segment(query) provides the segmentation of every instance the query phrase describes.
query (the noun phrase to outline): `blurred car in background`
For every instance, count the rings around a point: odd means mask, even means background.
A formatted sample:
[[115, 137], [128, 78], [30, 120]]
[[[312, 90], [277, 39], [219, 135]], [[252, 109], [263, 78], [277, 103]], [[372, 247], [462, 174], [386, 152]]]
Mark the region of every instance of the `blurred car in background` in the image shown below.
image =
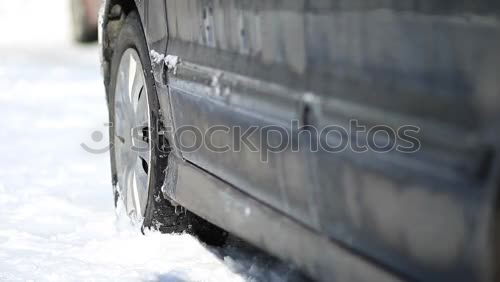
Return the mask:
[[97, 40], [98, 12], [101, 2], [100, 0], [71, 0], [70, 3], [71, 8], [72, 30], [74, 40], [78, 42], [92, 42]]

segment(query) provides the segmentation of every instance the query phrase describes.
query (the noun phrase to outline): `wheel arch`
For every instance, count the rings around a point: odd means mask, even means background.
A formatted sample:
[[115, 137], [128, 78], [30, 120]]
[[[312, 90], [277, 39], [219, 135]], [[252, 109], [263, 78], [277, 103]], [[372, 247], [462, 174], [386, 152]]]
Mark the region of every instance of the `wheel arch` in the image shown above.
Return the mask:
[[[110, 96], [109, 98], [111, 79], [111, 63], [113, 56], [113, 51], [126, 18], [128, 14], [135, 11], [139, 17], [146, 42], [148, 53], [154, 50], [162, 54], [166, 53], [167, 47], [168, 31], [166, 21], [166, 8], [165, 1], [131, 0], [104, 0], [99, 13], [99, 36], [101, 67], [101, 71], [104, 82], [107, 103], [109, 107]], [[160, 107], [159, 116], [160, 128], [157, 129], [164, 132], [163, 128], [165, 124], [172, 124], [166, 81], [163, 76], [164, 72], [164, 64], [160, 64], [151, 62], [154, 79], [154, 86], [159, 102]], [[167, 141], [173, 144], [174, 140], [174, 136], [168, 136]]]
[[[148, 51], [154, 50], [158, 53], [163, 54], [167, 51], [168, 32], [166, 16], [166, 8], [165, 1], [127, 0], [105, 0], [102, 5], [99, 18], [99, 36], [101, 64], [101, 68], [107, 94], [110, 81], [110, 63], [113, 53], [113, 48], [126, 17], [130, 12], [135, 11], [139, 16], [146, 40]], [[157, 63], [152, 65], [153, 74], [157, 89], [160, 87], [166, 88], [166, 82], [163, 76], [164, 64]]]

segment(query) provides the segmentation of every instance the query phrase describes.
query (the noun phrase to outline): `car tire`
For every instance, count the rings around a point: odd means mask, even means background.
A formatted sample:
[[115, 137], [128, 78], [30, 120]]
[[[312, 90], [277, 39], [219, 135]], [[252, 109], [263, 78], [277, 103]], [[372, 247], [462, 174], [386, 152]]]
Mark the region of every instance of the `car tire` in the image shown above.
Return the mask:
[[179, 206], [174, 206], [171, 201], [165, 199], [161, 190], [163, 183], [170, 153], [169, 139], [158, 134], [160, 121], [160, 106], [157, 94], [148, 50], [143, 29], [138, 14], [133, 10], [127, 16], [114, 47], [111, 63], [111, 79], [108, 89], [108, 103], [110, 126], [111, 165], [115, 203], [115, 207], [119, 200], [127, 201], [126, 196], [120, 187], [120, 158], [117, 152], [119, 147], [116, 142], [121, 142], [117, 136], [119, 121], [116, 114], [120, 109], [117, 105], [117, 101], [122, 93], [118, 93], [117, 87], [120, 83], [119, 73], [122, 61], [125, 55], [135, 51], [140, 61], [143, 76], [145, 81], [144, 86], [146, 90], [149, 118], [149, 141], [151, 153], [148, 168], [149, 180], [147, 190], [147, 202], [142, 217], [142, 230], [147, 229], [159, 230], [163, 233], [175, 233], [186, 232], [196, 235], [203, 241], [212, 245], [223, 245], [228, 233]]

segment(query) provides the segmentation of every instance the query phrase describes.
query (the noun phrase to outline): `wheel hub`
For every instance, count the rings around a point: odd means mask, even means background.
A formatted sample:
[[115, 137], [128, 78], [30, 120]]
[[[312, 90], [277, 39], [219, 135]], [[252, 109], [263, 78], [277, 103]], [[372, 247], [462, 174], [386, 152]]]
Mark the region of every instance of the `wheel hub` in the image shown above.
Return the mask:
[[145, 76], [138, 53], [135, 49], [129, 48], [122, 55], [118, 69], [115, 93], [114, 151], [115, 155], [118, 191], [128, 214], [133, 220], [140, 221], [144, 216], [148, 194], [151, 154], [150, 111]]

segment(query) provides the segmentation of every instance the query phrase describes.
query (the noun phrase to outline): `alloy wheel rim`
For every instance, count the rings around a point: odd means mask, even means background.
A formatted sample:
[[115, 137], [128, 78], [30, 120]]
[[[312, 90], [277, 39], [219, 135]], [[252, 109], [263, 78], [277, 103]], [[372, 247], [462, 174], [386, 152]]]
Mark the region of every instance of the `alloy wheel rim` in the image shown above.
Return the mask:
[[135, 49], [129, 48], [122, 55], [118, 69], [115, 92], [115, 105], [114, 146], [118, 191], [128, 215], [135, 221], [141, 221], [144, 216], [147, 202], [150, 170], [151, 154], [150, 110], [144, 73], [138, 53]]

